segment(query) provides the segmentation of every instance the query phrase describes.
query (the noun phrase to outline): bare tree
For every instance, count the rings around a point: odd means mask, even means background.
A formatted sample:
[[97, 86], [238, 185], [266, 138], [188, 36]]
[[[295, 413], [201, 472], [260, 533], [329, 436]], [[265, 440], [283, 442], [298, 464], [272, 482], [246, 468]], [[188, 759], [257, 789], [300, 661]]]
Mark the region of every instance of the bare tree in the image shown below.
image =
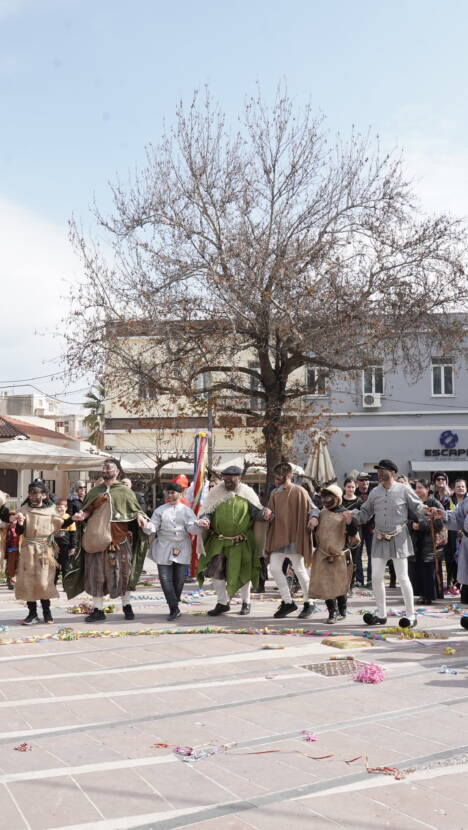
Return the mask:
[[330, 140], [322, 119], [315, 118], [309, 106], [297, 112], [287, 94], [280, 89], [271, 108], [259, 96], [246, 101], [237, 132], [231, 132], [219, 107], [208, 96], [195, 95], [189, 107], [178, 107], [174, 126], [158, 146], [148, 146], [146, 166], [128, 181], [113, 185], [114, 211], [107, 217], [96, 211], [98, 224], [112, 250], [112, 264], [107, 263], [100, 250], [72, 222], [72, 238], [83, 259], [85, 276], [72, 301], [73, 310], [67, 324], [68, 366], [103, 372], [129, 410], [141, 406], [138, 385], [151, 384], [155, 393], [176, 403], [181, 395], [205, 405], [207, 394], [217, 417], [262, 428], [269, 472], [281, 456], [285, 433], [295, 428], [307, 394], [306, 367], [319, 367], [324, 375], [349, 374], [374, 362], [380, 356], [417, 376], [431, 355], [415, 332], [441, 349], [462, 322], [453, 312], [465, 310], [466, 280], [463, 265], [467, 233], [459, 220], [443, 215], [428, 217], [419, 213], [399, 156], [381, 154], [378, 142], [352, 132], [348, 140]]

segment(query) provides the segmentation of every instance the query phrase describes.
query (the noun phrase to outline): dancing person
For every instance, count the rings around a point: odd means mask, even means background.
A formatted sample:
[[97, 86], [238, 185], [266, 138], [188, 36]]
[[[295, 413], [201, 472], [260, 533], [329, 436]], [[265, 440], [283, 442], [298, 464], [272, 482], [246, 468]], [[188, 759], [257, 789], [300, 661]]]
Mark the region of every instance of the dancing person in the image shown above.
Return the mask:
[[405, 615], [399, 621], [400, 627], [414, 627], [417, 623], [414, 607], [414, 594], [408, 574], [408, 557], [414, 552], [407, 524], [410, 513], [423, 522], [426, 517], [425, 509], [421, 501], [412, 489], [395, 481], [398, 470], [396, 464], [388, 459], [383, 459], [374, 467], [377, 471], [379, 483], [371, 492], [359, 510], [343, 512], [344, 520], [349, 524], [354, 518], [361, 526], [375, 517], [375, 530], [371, 554], [372, 562], [372, 585], [377, 609], [375, 613], [367, 612], [363, 618], [365, 623], [369, 625], [385, 624], [387, 620], [386, 596], [384, 580], [385, 568], [388, 559], [392, 559], [403, 596], [405, 607]]
[[313, 553], [310, 574], [309, 597], [325, 599], [328, 612], [327, 624], [333, 624], [339, 619], [347, 618], [347, 594], [352, 580], [353, 570], [352, 549], [356, 547], [357, 522], [353, 519], [346, 525], [343, 520], [345, 509], [342, 504], [342, 490], [337, 484], [331, 484], [321, 489], [322, 505], [315, 534], [317, 545]]
[[41, 603], [44, 623], [52, 625], [53, 621], [50, 605], [50, 600], [59, 596], [55, 583], [56, 569], [57, 565], [54, 548], [51, 539], [55, 531], [65, 528], [72, 523], [71, 517], [65, 520], [57, 514], [55, 506], [48, 504], [47, 492], [44, 484], [32, 483], [28, 490], [27, 506], [16, 515], [16, 534], [23, 537], [19, 554], [15, 590], [16, 599], [27, 601], [28, 614], [21, 624], [32, 625], [40, 622], [37, 613], [37, 600]]
[[126, 620], [134, 620], [134, 614], [131, 603], [131, 592], [136, 587], [142, 568], [148, 543], [144, 533], [150, 533], [148, 518], [142, 514], [133, 490], [122, 484], [119, 478], [123, 472], [119, 461], [112, 457], [104, 461], [102, 473], [103, 483], [91, 489], [85, 499], [82, 510], [73, 515], [73, 521], [86, 523], [81, 537], [79, 555], [75, 556], [72, 566], [63, 579], [64, 586], [69, 600], [85, 589], [92, 597], [93, 609], [85, 619], [88, 624], [106, 620], [106, 615], [103, 609], [104, 598], [107, 594], [112, 598], [121, 597], [123, 612]]
[[160, 506], [153, 512], [150, 522], [151, 526], [149, 531], [156, 534], [149, 551], [149, 556], [157, 565], [161, 586], [169, 608], [168, 621], [173, 621], [181, 615], [179, 604], [185, 580], [187, 565], [191, 563], [192, 543], [192, 535], [198, 535], [202, 533], [202, 528], [191, 508], [181, 501], [182, 485], [173, 482], [164, 485], [165, 503]]
[[272, 514], [267, 530], [265, 552], [269, 556], [271, 573], [279, 590], [281, 602], [273, 617], [282, 619], [297, 609], [297, 605], [293, 600], [288, 582], [283, 570], [284, 560], [289, 559], [302, 589], [303, 599], [303, 607], [298, 616], [302, 619], [307, 618], [315, 611], [315, 605], [309, 601], [309, 587], [310, 577], [306, 567], [310, 565], [312, 554], [312, 545], [311, 532], [318, 524], [319, 511], [303, 487], [292, 483], [293, 469], [288, 462], [280, 462], [274, 469], [275, 488], [270, 495], [268, 507]]
[[223, 482], [213, 487], [204, 499], [199, 525], [209, 532], [204, 542], [198, 537], [200, 554], [197, 567], [197, 577], [201, 587], [207, 577], [211, 577], [213, 587], [217, 595], [217, 602], [214, 608], [207, 612], [209, 616], [218, 616], [230, 610], [230, 600], [239, 590], [242, 602], [241, 615], [250, 613], [250, 594], [251, 584], [257, 589], [259, 577], [261, 548], [258, 523], [267, 520], [271, 514], [267, 508], [263, 508], [254, 489], [241, 481], [242, 469], [232, 464], [223, 471]]

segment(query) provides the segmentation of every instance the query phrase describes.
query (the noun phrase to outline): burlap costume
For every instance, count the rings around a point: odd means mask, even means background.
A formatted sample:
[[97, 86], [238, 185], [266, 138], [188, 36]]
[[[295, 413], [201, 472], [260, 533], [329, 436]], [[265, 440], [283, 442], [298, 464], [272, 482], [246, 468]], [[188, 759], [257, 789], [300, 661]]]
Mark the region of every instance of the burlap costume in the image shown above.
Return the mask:
[[[320, 511], [319, 523], [315, 533], [317, 545], [313, 553], [310, 574], [309, 597], [319, 598], [327, 600], [345, 596], [350, 587], [353, 571], [353, 562], [349, 545], [352, 537], [356, 532], [356, 525], [354, 521], [348, 526], [343, 520], [344, 507], [338, 506], [332, 509], [325, 508]], [[337, 496], [341, 502], [341, 491], [332, 485], [328, 489]]]
[[56, 512], [55, 506], [38, 508], [26, 507], [23, 512], [25, 516], [24, 531], [20, 549], [16, 579], [15, 592], [16, 599], [31, 602], [43, 599], [57, 598], [59, 594], [54, 583], [57, 564], [53, 539], [54, 532], [61, 529], [64, 521]]

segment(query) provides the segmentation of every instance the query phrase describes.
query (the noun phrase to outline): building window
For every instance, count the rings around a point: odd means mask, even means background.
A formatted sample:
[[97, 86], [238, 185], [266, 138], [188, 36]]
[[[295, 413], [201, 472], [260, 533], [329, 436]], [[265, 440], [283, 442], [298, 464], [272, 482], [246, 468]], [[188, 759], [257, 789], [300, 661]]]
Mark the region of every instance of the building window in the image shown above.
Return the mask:
[[306, 387], [307, 395], [312, 396], [325, 396], [327, 393], [326, 383], [327, 373], [325, 369], [314, 367], [306, 367]]
[[453, 360], [450, 358], [432, 358], [432, 394], [435, 396], [454, 396], [454, 373]]
[[148, 368], [147, 370], [142, 369], [138, 382], [138, 398], [141, 400], [153, 400], [157, 398], [157, 387], [156, 383], [152, 378], [150, 373], [152, 369]]
[[193, 385], [196, 391], [197, 397], [207, 398], [212, 384], [211, 376], [211, 372], [203, 372], [195, 377]]
[[[249, 376], [250, 382], [250, 388], [252, 393], [252, 397], [250, 399], [250, 410], [262, 410], [264, 407], [264, 402], [262, 398], [255, 396], [255, 392], [262, 389], [262, 385], [261, 380], [251, 375]], [[250, 363], [248, 368], [260, 372], [260, 367], [258, 364]]]
[[363, 370], [363, 394], [384, 394], [384, 371], [382, 366], [370, 366]]

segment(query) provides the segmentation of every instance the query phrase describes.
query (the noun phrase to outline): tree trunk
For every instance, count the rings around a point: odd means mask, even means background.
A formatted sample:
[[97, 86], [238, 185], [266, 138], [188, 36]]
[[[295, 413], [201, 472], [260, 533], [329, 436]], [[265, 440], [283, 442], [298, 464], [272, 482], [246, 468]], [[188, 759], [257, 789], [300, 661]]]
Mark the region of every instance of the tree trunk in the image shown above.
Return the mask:
[[265, 439], [265, 449], [267, 469], [267, 477], [265, 487], [265, 503], [267, 503], [273, 482], [274, 476], [273, 472], [275, 465], [279, 463], [282, 459], [282, 446], [283, 432], [281, 424], [278, 419], [270, 420], [269, 418], [262, 431]]

